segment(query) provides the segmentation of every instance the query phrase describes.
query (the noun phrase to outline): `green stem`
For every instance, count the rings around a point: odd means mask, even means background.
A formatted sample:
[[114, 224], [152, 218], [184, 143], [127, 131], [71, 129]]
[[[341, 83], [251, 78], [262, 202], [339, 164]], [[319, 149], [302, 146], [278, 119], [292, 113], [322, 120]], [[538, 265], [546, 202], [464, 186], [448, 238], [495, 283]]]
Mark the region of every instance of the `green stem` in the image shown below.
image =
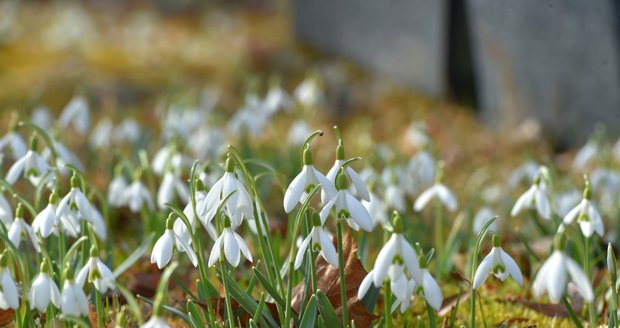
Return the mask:
[[343, 232], [342, 221], [338, 219], [337, 224], [337, 236], [338, 250], [338, 254], [340, 281], [341, 300], [342, 316], [343, 327], [347, 328], [348, 324], [348, 307], [346, 291], [345, 273], [344, 269], [345, 263], [344, 263], [343, 240]]
[[610, 285], [611, 285], [611, 303], [610, 307], [611, 315], [613, 322], [612, 328], [613, 327], [614, 328], [618, 326], [617, 305], [617, 292], [616, 288], [615, 283], [612, 282]]
[[384, 282], [385, 290], [385, 298], [384, 315], [385, 327], [388, 328], [392, 328], [391, 313], [392, 293], [391, 289], [391, 285], [389, 281]]
[[226, 275], [225, 269], [225, 265], [223, 260], [224, 254], [221, 254], [219, 262], [220, 262], [220, 269], [222, 277], [223, 287], [224, 285], [225, 298], [226, 308], [228, 319], [228, 323], [229, 328], [235, 328], [234, 314], [232, 308], [230, 297], [228, 283], [227, 285], [226, 280], [224, 277], [225, 273]]
[[429, 324], [431, 328], [436, 328], [436, 323], [434, 314], [433, 310], [430, 305], [427, 301], [425, 301], [427, 313], [429, 321]]
[[437, 252], [439, 257], [443, 256], [443, 251], [444, 247], [443, 240], [444, 240], [443, 233], [444, 228], [442, 210], [442, 205], [440, 199], [435, 197], [434, 202], [435, 226], [435, 243]]
[[577, 328], [583, 328], [583, 326], [580, 321], [579, 317], [576, 315], [565, 296], [562, 296], [561, 302], [564, 305], [568, 312], [570, 317]]
[[[591, 237], [585, 237], [585, 247], [584, 266], [586, 275], [590, 283], [592, 276], [591, 278], [590, 257], [590, 241]], [[588, 302], [588, 310], [590, 325], [590, 327], [596, 327], [596, 316], [594, 304], [594, 299], [592, 302]]]
[[101, 295], [99, 291], [95, 289], [96, 307], [97, 321], [98, 327], [105, 327], [104, 312], [103, 304]]
[[[475, 327], [475, 319], [476, 321], [475, 312], [475, 305], [476, 299], [475, 301], [476, 295], [475, 290], [473, 290], [473, 281], [472, 281], [471, 300], [471, 305], [470, 314], [471, 316], [470, 327]], [[475, 270], [475, 269], [476, 268], [472, 269]]]

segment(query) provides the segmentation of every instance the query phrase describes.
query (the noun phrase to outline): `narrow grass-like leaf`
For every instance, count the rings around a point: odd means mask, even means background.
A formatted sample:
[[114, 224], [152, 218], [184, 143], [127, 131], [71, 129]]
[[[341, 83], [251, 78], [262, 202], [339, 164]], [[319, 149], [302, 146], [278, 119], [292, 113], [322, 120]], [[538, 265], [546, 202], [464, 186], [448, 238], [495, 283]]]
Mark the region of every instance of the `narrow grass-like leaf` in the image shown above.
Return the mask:
[[317, 299], [316, 295], [312, 295], [309, 300], [303, 314], [299, 327], [302, 328], [314, 328], [315, 323], [317, 315]]
[[340, 322], [333, 306], [329, 300], [324, 292], [318, 289], [316, 294], [317, 298], [319, 311], [325, 323], [329, 327], [335, 327], [340, 326]]
[[202, 318], [201, 312], [193, 301], [191, 299], [187, 301], [187, 309], [188, 315], [193, 323], [198, 328], [206, 327], [207, 326]]

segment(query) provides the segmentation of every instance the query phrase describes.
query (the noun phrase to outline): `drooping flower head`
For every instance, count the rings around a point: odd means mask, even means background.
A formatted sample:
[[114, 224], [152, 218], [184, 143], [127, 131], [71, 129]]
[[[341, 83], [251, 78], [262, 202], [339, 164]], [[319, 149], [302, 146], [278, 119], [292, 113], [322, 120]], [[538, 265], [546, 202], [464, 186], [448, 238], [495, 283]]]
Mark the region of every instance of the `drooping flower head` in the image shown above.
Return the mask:
[[73, 270], [70, 267], [65, 270], [65, 279], [61, 295], [61, 310], [63, 314], [77, 316], [89, 316], [89, 302], [81, 286], [75, 282]]
[[151, 255], [151, 263], [156, 263], [159, 269], [161, 269], [169, 263], [172, 257], [173, 252], [177, 250], [180, 252], [185, 252], [193, 265], [197, 266], [198, 262], [197, 257], [192, 247], [187, 244], [183, 238], [176, 234], [176, 233], [173, 229], [173, 223], [172, 212], [166, 222], [166, 230], [154, 245]]
[[373, 227], [373, 223], [369, 213], [359, 200], [352, 195], [349, 190], [349, 183], [348, 179], [344, 173], [344, 168], [340, 168], [340, 172], [336, 178], [336, 193], [323, 208], [320, 212], [321, 223], [324, 224], [332, 208], [335, 208], [336, 217], [347, 222], [352, 229], [357, 230], [362, 229], [366, 231], [372, 231]]
[[496, 277], [502, 281], [506, 280], [510, 276], [520, 285], [524, 284], [522, 274], [517, 264], [512, 257], [501, 248], [499, 236], [493, 234], [493, 247], [490, 253], [482, 260], [475, 273], [474, 277], [473, 288], [476, 289], [482, 285], [490, 273], [493, 273]]
[[420, 270], [415, 271], [411, 274], [415, 283], [414, 294], [424, 298], [429, 305], [436, 311], [440, 310], [443, 300], [443, 296], [439, 286], [428, 270], [426, 257], [424, 254], [420, 254], [418, 259]]
[[71, 189], [67, 195], [59, 202], [56, 213], [65, 231], [70, 235], [75, 237], [80, 233], [82, 220], [88, 222], [92, 227], [97, 236], [104, 241], [107, 236], [107, 230], [102, 217], [98, 210], [93, 206], [84, 194], [80, 186], [80, 182], [77, 173], [74, 172], [71, 181]]
[[48, 205], [38, 214], [36, 216], [32, 223], [32, 228], [35, 234], [40, 234], [44, 238], [48, 238], [52, 234], [56, 234], [60, 223], [60, 220], [56, 214], [56, 208], [59, 202], [59, 200], [55, 189], [50, 195]]
[[602, 236], [604, 232], [603, 222], [600, 214], [597, 208], [592, 202], [592, 190], [587, 175], [583, 177], [585, 178], [585, 185], [583, 194], [583, 198], [580, 203], [573, 208], [563, 219], [563, 223], [567, 225], [571, 223], [576, 217], [582, 232], [585, 237], [590, 237], [595, 232], [600, 236]]
[[447, 209], [453, 212], [457, 209], [458, 203], [456, 198], [450, 189], [445, 186], [442, 182], [443, 178], [443, 162], [439, 162], [437, 166], [437, 172], [435, 176], [435, 183], [429, 188], [420, 194], [416, 200], [414, 204], [414, 210], [418, 212], [424, 209], [429, 202], [433, 199], [437, 198]]
[[49, 260], [45, 257], [40, 267], [40, 273], [35, 278], [32, 283], [29, 294], [29, 300], [32, 309], [36, 309], [42, 313], [46, 311], [50, 303], [54, 305], [58, 309], [61, 305], [61, 299], [58, 287], [50, 275], [49, 270]]
[[241, 253], [248, 260], [251, 262], [253, 261], [251, 253], [243, 238], [234, 230], [239, 226], [232, 226], [232, 220], [226, 215], [224, 215], [223, 224], [223, 229], [220, 236], [216, 240], [211, 251], [208, 263], [209, 267], [214, 265], [220, 258], [223, 249], [224, 256], [230, 264], [236, 267], [239, 265], [241, 258]]
[[82, 288], [86, 281], [91, 282], [99, 292], [104, 293], [109, 289], [113, 289], [115, 288], [114, 284], [115, 278], [112, 272], [106, 264], [102, 262], [98, 256], [99, 252], [97, 246], [93, 245], [90, 250], [90, 257], [84, 266], [79, 272], [76, 278], [76, 283]]
[[549, 198], [547, 188], [542, 181], [542, 175], [540, 172], [536, 177], [531, 187], [523, 194], [518, 199], [511, 211], [511, 216], [515, 216], [521, 212], [525, 208], [535, 209], [540, 216], [545, 219], [550, 219], [552, 212]]
[[7, 173], [6, 178], [5, 178], [8, 183], [13, 184], [21, 177], [25, 177], [30, 181], [32, 185], [36, 186], [40, 181], [51, 169], [50, 166], [42, 156], [37, 151], [37, 146], [38, 144], [36, 135], [32, 135], [30, 142], [30, 147], [28, 151], [13, 164]]
[[337, 269], [338, 265], [338, 260], [336, 250], [329, 235], [325, 231], [321, 223], [320, 216], [316, 212], [311, 215], [312, 221], [312, 228], [309, 234], [303, 241], [299, 248], [296, 256], [294, 265], [295, 269], [299, 269], [305, 256], [308, 245], [313, 252], [319, 252], [327, 262]]
[[17, 309], [19, 306], [19, 294], [17, 285], [11, 275], [8, 265], [8, 257], [6, 249], [0, 256], [0, 309], [6, 310], [10, 308], [11, 309]]
[[41, 252], [41, 247], [35, 234], [32, 228], [23, 218], [23, 208], [20, 202], [16, 208], [15, 219], [11, 225], [8, 230], [8, 237], [11, 242], [15, 247], [15, 248], [19, 248], [22, 240], [29, 240], [37, 252]]

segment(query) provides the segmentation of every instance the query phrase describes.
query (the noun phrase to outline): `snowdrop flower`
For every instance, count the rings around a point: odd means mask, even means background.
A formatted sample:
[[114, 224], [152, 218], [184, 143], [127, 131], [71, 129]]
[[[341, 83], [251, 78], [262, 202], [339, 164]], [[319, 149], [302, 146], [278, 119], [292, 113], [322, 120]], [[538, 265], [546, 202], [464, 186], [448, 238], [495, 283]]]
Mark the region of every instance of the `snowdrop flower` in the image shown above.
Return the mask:
[[111, 181], [108, 187], [107, 199], [109, 204], [114, 207], [121, 207], [128, 203], [126, 197], [126, 191], [128, 188], [128, 184], [124, 176], [120, 172], [120, 170], [115, 170], [119, 172], [117, 172], [114, 177]]
[[420, 269], [413, 272], [411, 274], [415, 283], [415, 294], [423, 297], [430, 306], [437, 311], [440, 309], [443, 301], [443, 296], [441, 290], [436, 281], [428, 271], [426, 261], [426, 257], [421, 253], [418, 258]]
[[385, 185], [385, 201], [387, 208], [395, 210], [399, 212], [402, 212], [406, 210], [405, 200], [405, 196], [403, 193], [403, 189], [400, 188], [396, 182], [396, 178], [393, 174], [393, 179]]
[[9, 203], [4, 196], [0, 193], [0, 220], [7, 228], [13, 221], [13, 211]]
[[[478, 235], [489, 220], [490, 220], [496, 215], [490, 208], [486, 207], [481, 207], [478, 211], [474, 217], [473, 222], [473, 231], [475, 235]], [[496, 219], [489, 227], [488, 230], [494, 232], [499, 232], [499, 225]]]
[[37, 144], [36, 137], [33, 136], [31, 140], [31, 147], [26, 153], [13, 164], [7, 173], [5, 180], [10, 184], [14, 184], [18, 179], [21, 176], [28, 178], [33, 185], [36, 185], [41, 177], [45, 176], [50, 170], [50, 166], [40, 154], [35, 151]]
[[570, 224], [576, 217], [580, 227], [580, 228], [584, 236], [588, 238], [595, 232], [600, 236], [602, 236], [604, 232], [603, 222], [600, 214], [596, 207], [591, 201], [592, 195], [592, 190], [586, 176], [586, 184], [581, 202], [576, 206], [564, 217], [563, 222], [566, 225]]
[[392, 302], [391, 312], [393, 312], [399, 307], [402, 314], [408, 309], [411, 304], [413, 296], [416, 291], [416, 283], [414, 279], [408, 279], [405, 275], [401, 275], [399, 279], [393, 282], [390, 282], [390, 287], [392, 292], [395, 297], [393, 304]]
[[[418, 262], [418, 257], [416, 252], [403, 235], [404, 227], [401, 218], [396, 211], [392, 219], [393, 234], [386, 244], [382, 248], [377, 257], [372, 272], [372, 281], [375, 287], [381, 287], [387, 275], [390, 281], [397, 281], [404, 273], [406, 268], [410, 275], [420, 273], [420, 266]], [[362, 299], [368, 289], [369, 280], [367, 281], [365, 277], [366, 284], [362, 283], [358, 292], [358, 298]]]
[[427, 151], [421, 151], [414, 155], [410, 160], [407, 167], [408, 174], [413, 177], [414, 183], [420, 186], [428, 186], [432, 184], [436, 173], [437, 164], [435, 160], [431, 154]]
[[164, 175], [162, 182], [158, 191], [157, 200], [158, 205], [160, 209], [166, 209], [166, 203], [172, 203], [176, 192], [176, 193], [183, 202], [187, 202], [189, 199], [189, 191], [187, 187], [178, 174], [176, 174], [168, 170]]
[[312, 159], [312, 153], [307, 147], [303, 153], [303, 169], [291, 182], [286, 191], [284, 197], [284, 208], [286, 213], [290, 213], [297, 203], [303, 203], [313, 189], [319, 185], [326, 194], [326, 199], [332, 199], [336, 193], [335, 187], [333, 182], [329, 180], [313, 166]]
[[241, 181], [235, 175], [235, 168], [233, 159], [229, 157], [226, 162], [226, 171], [222, 177], [212, 186], [207, 195], [202, 207], [199, 211], [199, 215], [205, 227], [212, 220], [223, 201], [227, 198], [226, 203], [223, 205], [226, 212], [232, 219], [235, 226], [239, 226], [244, 218], [249, 220], [253, 218], [253, 205], [251, 197]]
[[[354, 169], [347, 165], [343, 170], [343, 173], [351, 183], [349, 187], [349, 191], [353, 196], [362, 200], [370, 201], [370, 195], [365, 182]], [[345, 163], [345, 159], [344, 147], [340, 138], [337, 148], [337, 156], [334, 164], [325, 177], [335, 185], [337, 175]], [[323, 189], [321, 195], [322, 202], [325, 202], [326, 194]]]
[[311, 134], [312, 130], [307, 122], [302, 120], [298, 120], [293, 122], [289, 130], [288, 136], [288, 140], [291, 145], [302, 145], [305, 141], [307, 136]]
[[[66, 168], [66, 164], [70, 164], [74, 166], [83, 171], [84, 167], [80, 159], [71, 151], [63, 144], [60, 141], [53, 139], [52, 142], [56, 151], [57, 156], [55, 165], [60, 169], [63, 175], [70, 171]], [[41, 155], [46, 161], [51, 159], [52, 153], [49, 147], [45, 147], [42, 152]]]
[[21, 158], [25, 156], [28, 149], [24, 140], [13, 128], [5, 135], [0, 139], [0, 152], [3, 152], [7, 146], [10, 148], [13, 158], [17, 159]]
[[56, 284], [48, 273], [49, 267], [48, 269], [49, 263], [46, 257], [41, 264], [41, 270], [32, 283], [29, 295], [29, 299], [32, 309], [36, 309], [43, 313], [46, 311], [50, 303], [51, 303], [57, 308], [61, 306], [61, 299], [59, 290]]
[[271, 85], [264, 99], [263, 104], [269, 114], [273, 114], [281, 109], [289, 111], [295, 104], [292, 99], [286, 91], [284, 91], [280, 85], [278, 80], [273, 80], [275, 81], [271, 81]]
[[515, 216], [521, 212], [524, 208], [536, 209], [539, 215], [545, 219], [550, 219], [552, 214], [551, 207], [546, 188], [541, 185], [541, 175], [539, 174], [534, 181], [533, 185], [523, 194], [518, 199], [511, 211], [511, 216]]
[[582, 170], [596, 157], [599, 150], [599, 144], [597, 140], [593, 138], [586, 143], [577, 153], [574, 158], [573, 167], [576, 170]]
[[141, 131], [140, 125], [132, 118], [128, 118], [119, 123], [114, 130], [112, 137], [115, 143], [120, 144], [131, 143], [135, 143], [138, 139], [140, 137]]
[[72, 98], [71, 100], [66, 106], [61, 114], [58, 121], [61, 128], [67, 128], [69, 125], [73, 125], [78, 132], [83, 135], [87, 133], [90, 123], [90, 112], [89, 107], [84, 97], [79, 95]]
[[63, 314], [76, 316], [77, 317], [89, 315], [89, 302], [82, 288], [74, 282], [72, 269], [66, 269], [66, 277], [61, 294], [61, 310]]
[[503, 250], [500, 245], [500, 240], [497, 235], [493, 235], [493, 247], [491, 251], [482, 261], [475, 272], [473, 286], [474, 289], [479, 288], [484, 282], [490, 273], [493, 273], [496, 277], [502, 281], [506, 280], [509, 276], [513, 278], [517, 284], [522, 285], [523, 283], [523, 279], [522, 274], [517, 264], [512, 257]]
[[141, 324], [141, 328], [169, 328], [171, 327], [165, 320], [160, 317], [156, 315], [153, 315], [147, 322], [142, 325]]
[[35, 125], [40, 127], [45, 130], [51, 130], [52, 126], [51, 123], [53, 119], [52, 115], [47, 107], [43, 105], [40, 105], [34, 108], [30, 118], [30, 121]]
[[[417, 121], [411, 123], [405, 132], [405, 139], [410, 146], [417, 148], [422, 148], [427, 146], [432, 141], [428, 133], [425, 123], [421, 121]], [[434, 171], [434, 164], [433, 169]]]
[[111, 270], [98, 257], [98, 247], [92, 246], [90, 252], [90, 258], [84, 266], [79, 272], [76, 278], [76, 284], [82, 288], [87, 280], [92, 283], [97, 290], [103, 294], [109, 289], [115, 289], [114, 284], [115, 278]]
[[16, 207], [15, 219], [9, 228], [8, 233], [8, 237], [11, 242], [15, 247], [15, 248], [19, 248], [20, 244], [23, 239], [30, 239], [30, 241], [37, 252], [42, 252], [36, 236], [34, 233], [32, 228], [27, 224], [23, 218], [23, 209], [21, 203]]
[[308, 77], [300, 83], [294, 91], [293, 96], [302, 106], [307, 107], [315, 107], [322, 102], [324, 97], [321, 90], [319, 77], [315, 75]]
[[385, 205], [381, 199], [377, 195], [370, 191], [370, 201], [362, 200], [361, 202], [362, 204], [370, 215], [372, 219], [373, 224], [373, 228], [380, 224], [382, 225], [388, 223], [388, 218]]
[[529, 181], [533, 181], [536, 177], [538, 173], [540, 166], [535, 162], [530, 159], [515, 169], [511, 174], [508, 180], [508, 187], [514, 188], [518, 186], [521, 182], [525, 180], [529, 182]]
[[318, 214], [314, 213], [312, 216], [312, 222], [313, 226], [310, 233], [308, 235], [303, 241], [299, 248], [295, 259], [294, 266], [296, 270], [300, 268], [308, 247], [310, 245], [312, 252], [320, 252], [321, 256], [330, 264], [334, 267], [338, 269], [338, 259], [336, 251], [331, 239], [322, 227], [320, 218]]
[[567, 191], [556, 193], [554, 197], [556, 213], [561, 217], [566, 216], [573, 208], [575, 203], [579, 202], [582, 198], [582, 194], [576, 188], [572, 188]]
[[79, 178], [75, 172], [71, 179], [71, 189], [67, 195], [60, 201], [56, 210], [56, 214], [67, 233], [73, 237], [77, 236], [81, 230], [81, 221], [84, 220], [91, 224], [98, 237], [105, 241], [107, 234], [105, 224], [101, 215], [91, 204], [81, 190], [79, 186]]
[[414, 204], [414, 210], [418, 212], [424, 209], [429, 202], [433, 199], [436, 198], [449, 210], [453, 212], [457, 209], [458, 203], [453, 193], [441, 182], [443, 174], [442, 170], [443, 164], [438, 165], [439, 169], [435, 178], [436, 180], [434, 184], [429, 188], [420, 194], [420, 195], [416, 200]]
[[[183, 240], [186, 244], [191, 245], [192, 241], [190, 233], [194, 231], [199, 221], [200, 221], [196, 215], [197, 209], [201, 207], [206, 198], [206, 193], [205, 188], [201, 180], [197, 178], [196, 187], [196, 191], [195, 198], [196, 202], [195, 209], [190, 200], [186, 205], [183, 212], [188, 219], [192, 230], [191, 232], [180, 218], [177, 218], [173, 226], [173, 230], [177, 237]], [[204, 227], [212, 240], [217, 239], [217, 233], [214, 225], [209, 221]]]
[[216, 127], [204, 127], [199, 129], [191, 136], [192, 142], [188, 145], [192, 151], [196, 158], [203, 160], [220, 158], [224, 153], [226, 149], [225, 144], [225, 138], [222, 130]]
[[534, 297], [540, 297], [543, 293], [547, 292], [551, 301], [555, 303], [559, 302], [565, 291], [569, 278], [572, 280], [581, 294], [588, 303], [594, 301], [594, 294], [589, 280], [579, 265], [564, 252], [566, 246], [566, 242], [563, 234], [558, 234], [555, 238], [554, 243], [555, 249], [552, 254], [542, 265], [533, 283], [532, 289]]
[[223, 222], [223, 229], [221, 235], [216, 240], [211, 251], [208, 263], [209, 267], [213, 266], [220, 258], [222, 250], [228, 262], [232, 265], [236, 267], [239, 265], [241, 257], [240, 254], [243, 254], [244, 257], [251, 262], [253, 261], [252, 256], [248, 247], [242, 237], [233, 230], [238, 226], [231, 226], [231, 219], [226, 215]]
[[133, 182], [125, 189], [124, 194], [125, 201], [129, 207], [132, 212], [137, 213], [141, 211], [144, 206], [150, 210], [154, 209], [153, 201], [150, 193], [147, 187], [142, 183], [141, 178], [142, 171], [139, 168], [135, 173]]
[[111, 146], [110, 140], [112, 139], [114, 127], [112, 121], [108, 118], [104, 118], [97, 124], [91, 133], [88, 141], [91, 146], [98, 149], [105, 149]]
[[356, 231], [360, 228], [366, 231], [372, 231], [373, 227], [373, 223], [369, 213], [359, 200], [357, 199], [348, 190], [349, 182], [342, 168], [336, 179], [337, 192], [336, 193], [323, 208], [320, 212], [321, 223], [324, 224], [332, 208], [335, 208], [336, 217], [339, 219], [345, 219], [349, 226]]
[[32, 223], [32, 229], [35, 234], [40, 234], [44, 238], [48, 238], [52, 233], [56, 234], [57, 227], [60, 222], [56, 213], [56, 206], [58, 203], [58, 196], [54, 190], [50, 195], [48, 205], [39, 213], [36, 216]]
[[0, 257], [0, 309], [6, 310], [10, 308], [11, 309], [17, 309], [19, 306], [19, 294], [17, 285], [11, 275], [8, 266], [8, 257], [5, 250]]
[[175, 249], [181, 252], [185, 252], [193, 265], [197, 267], [197, 258], [194, 251], [185, 241], [185, 240], [176, 234], [173, 229], [173, 224], [172, 213], [166, 221], [166, 230], [162, 236], [158, 240], [155, 244], [151, 256], [151, 263], [156, 263], [159, 269], [161, 269], [168, 264]]

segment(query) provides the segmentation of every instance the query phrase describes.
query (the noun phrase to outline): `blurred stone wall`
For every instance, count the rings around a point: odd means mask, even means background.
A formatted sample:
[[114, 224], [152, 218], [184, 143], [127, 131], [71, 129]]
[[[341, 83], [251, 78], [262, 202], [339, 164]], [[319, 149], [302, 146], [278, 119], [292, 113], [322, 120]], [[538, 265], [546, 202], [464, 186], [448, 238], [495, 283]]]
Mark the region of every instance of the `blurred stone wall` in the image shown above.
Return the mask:
[[[416, 89], [435, 97], [456, 96], [473, 100], [483, 120], [500, 129], [509, 129], [527, 118], [536, 118], [542, 125], [544, 134], [562, 145], [574, 145], [584, 141], [597, 123], [604, 123], [613, 136], [620, 135], [620, 26], [619, 3], [615, 0], [414, 0], [316, 0], [312, 1], [296, 0], [294, 4], [296, 32], [300, 40], [315, 45], [329, 53], [346, 56], [379, 73], [390, 75]], [[470, 72], [472, 76], [454, 73]]]

